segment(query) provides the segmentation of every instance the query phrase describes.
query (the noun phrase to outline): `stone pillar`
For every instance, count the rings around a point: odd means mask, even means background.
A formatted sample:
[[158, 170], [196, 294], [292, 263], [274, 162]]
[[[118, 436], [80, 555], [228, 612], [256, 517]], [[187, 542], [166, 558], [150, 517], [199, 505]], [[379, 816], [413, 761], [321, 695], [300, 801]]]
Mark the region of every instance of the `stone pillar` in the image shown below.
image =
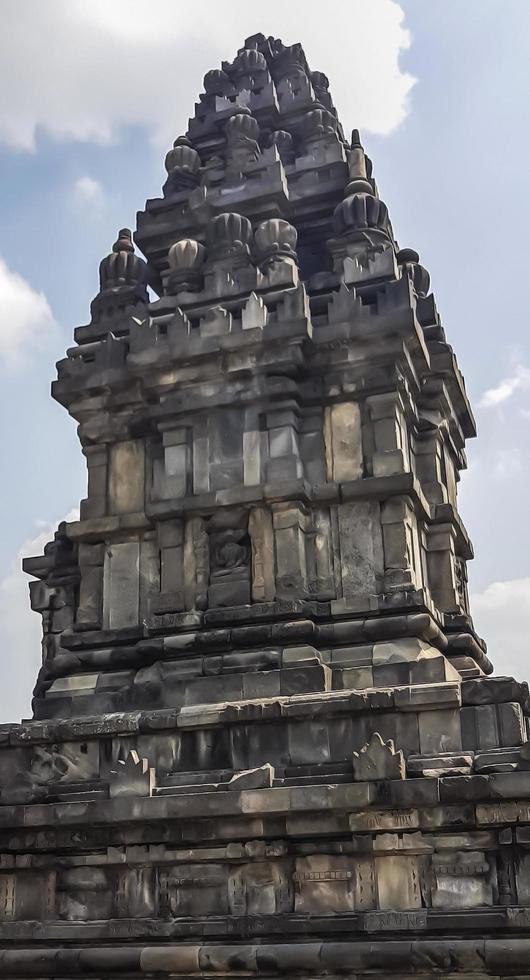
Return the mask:
[[403, 405], [399, 393], [394, 391], [370, 396], [366, 400], [366, 404], [369, 410], [373, 428], [374, 450], [372, 460], [373, 476], [387, 476], [410, 471], [410, 451], [408, 441], [407, 428], [403, 412]]
[[438, 608], [444, 612], [459, 613], [464, 612], [459, 592], [456, 574], [456, 532], [454, 526], [448, 523], [431, 526], [427, 530], [427, 554], [428, 584], [434, 601]]
[[257, 602], [270, 601], [274, 599], [275, 595], [274, 564], [274, 539], [271, 513], [267, 508], [257, 507], [250, 510], [249, 521], [249, 532], [252, 548], [252, 599]]
[[198, 420], [194, 426], [193, 439], [193, 492], [196, 494], [209, 492], [210, 488], [209, 467], [209, 444], [207, 424], [207, 419], [203, 418]]
[[184, 608], [184, 597], [183, 588], [184, 584], [183, 571], [184, 541], [182, 521], [171, 521], [158, 524], [157, 529], [158, 544], [160, 551], [160, 593], [170, 601], [174, 603], [174, 610]]
[[145, 462], [145, 449], [143, 440], [125, 440], [116, 443], [110, 448], [109, 461], [108, 491], [109, 513], [114, 514], [137, 513], [144, 510]]
[[164, 455], [164, 486], [162, 496], [168, 498], [185, 496], [189, 491], [189, 475], [191, 463], [188, 430], [182, 427], [176, 428], [172, 422], [171, 424], [161, 426]]
[[326, 461], [326, 474], [329, 481], [340, 482], [357, 480], [363, 477], [363, 453], [361, 416], [360, 407], [357, 402], [344, 402], [326, 407], [324, 418], [324, 434]]
[[385, 502], [381, 508], [381, 519], [383, 534], [384, 564], [385, 570], [385, 587], [415, 589], [422, 587], [422, 568], [419, 535], [416, 516], [409, 497], [395, 497]]
[[257, 486], [261, 481], [262, 434], [260, 430], [259, 417], [258, 412], [253, 409], [247, 409], [245, 413], [245, 429], [243, 433], [243, 481], [245, 486]]
[[139, 576], [140, 544], [138, 539], [118, 542], [109, 542], [106, 547], [105, 554], [103, 585], [103, 628], [113, 630], [138, 626], [139, 620]]
[[80, 508], [80, 519], [87, 519], [105, 516], [107, 508], [107, 479], [108, 457], [106, 444], [99, 446], [85, 446], [82, 451], [87, 461], [88, 477], [87, 498], [81, 501]]
[[267, 427], [269, 434], [269, 460], [267, 466], [267, 476], [268, 482], [274, 482], [300, 478], [303, 474], [303, 465], [299, 455], [298, 436], [298, 415], [292, 408], [280, 411], [267, 413]]
[[148, 619], [152, 600], [160, 594], [161, 563], [156, 531], [150, 531], [143, 534], [140, 543], [139, 572], [139, 622], [142, 623]]
[[306, 538], [306, 549], [308, 576], [308, 587], [310, 594], [322, 601], [336, 598], [336, 593], [333, 570], [332, 530], [329, 510], [319, 510], [313, 512], [313, 528]]
[[93, 544], [79, 544], [79, 550], [80, 580], [79, 601], [76, 618], [76, 628], [84, 630], [101, 629], [103, 609], [103, 569], [105, 557], [105, 543]]
[[440, 432], [437, 428], [434, 432], [421, 433], [415, 444], [416, 473], [421, 483], [424, 494], [431, 503], [447, 503], [448, 496], [443, 477], [443, 446]]
[[302, 510], [300, 506], [293, 506], [289, 504], [276, 504], [273, 508], [273, 523], [275, 543], [276, 565], [276, 593], [279, 598], [304, 597], [308, 591], [305, 536], [309, 523], [309, 518]]
[[200, 517], [190, 518], [186, 523], [184, 534], [184, 592], [185, 608], [189, 610], [197, 609], [204, 610], [207, 606], [207, 594], [209, 579], [209, 544], [204, 519]]

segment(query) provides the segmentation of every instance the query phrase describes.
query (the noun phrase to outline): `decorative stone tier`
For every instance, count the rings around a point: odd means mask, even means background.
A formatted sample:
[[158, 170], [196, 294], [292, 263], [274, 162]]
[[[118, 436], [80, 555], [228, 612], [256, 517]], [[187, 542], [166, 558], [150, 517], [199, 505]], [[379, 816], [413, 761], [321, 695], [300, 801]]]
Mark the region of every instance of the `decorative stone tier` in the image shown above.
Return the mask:
[[416, 251], [399, 248], [357, 132], [345, 139], [323, 73], [310, 71], [302, 49], [257, 34], [222, 68], [208, 73], [188, 130], [167, 153], [163, 197], [145, 204], [134, 238], [146, 257], [135, 255], [132, 234], [124, 228], [100, 268], [100, 289], [59, 368], [52, 394], [75, 418], [88, 469], [88, 490], [77, 522], [62, 524], [41, 557], [27, 559], [32, 607], [43, 616], [43, 661], [34, 693], [34, 720], [0, 727], [0, 976], [13, 977], [312, 976], [530, 978], [530, 761], [528, 685], [494, 676], [484, 643], [474, 632], [465, 584], [472, 547], [457, 508], [457, 484], [474, 423], [460, 372]]

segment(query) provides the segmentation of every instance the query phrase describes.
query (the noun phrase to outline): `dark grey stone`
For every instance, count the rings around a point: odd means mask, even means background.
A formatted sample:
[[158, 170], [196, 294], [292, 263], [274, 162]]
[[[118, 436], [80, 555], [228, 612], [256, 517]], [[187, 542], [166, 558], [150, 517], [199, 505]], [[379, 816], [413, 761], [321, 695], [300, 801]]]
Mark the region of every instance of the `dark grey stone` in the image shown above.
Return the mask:
[[9, 977], [268, 975], [409, 977], [526, 975], [528, 971], [530, 774], [528, 686], [508, 678], [485, 677], [492, 667], [470, 618], [466, 566], [473, 553], [456, 504], [458, 474], [474, 424], [461, 375], [416, 251], [399, 249], [357, 132], [344, 138], [324, 74], [310, 71], [302, 48], [257, 33], [231, 61], [208, 73], [187, 132], [168, 152], [162, 197], [147, 202], [134, 236], [146, 259], [137, 256], [126, 228], [100, 266], [100, 289], [91, 306], [91, 322], [74, 330], [76, 344], [59, 363], [52, 394], [75, 418], [88, 469], [88, 492], [79, 521], [61, 525], [41, 557], [27, 559], [32, 607], [43, 619], [43, 662], [34, 692], [33, 721], [0, 728], [0, 974]]

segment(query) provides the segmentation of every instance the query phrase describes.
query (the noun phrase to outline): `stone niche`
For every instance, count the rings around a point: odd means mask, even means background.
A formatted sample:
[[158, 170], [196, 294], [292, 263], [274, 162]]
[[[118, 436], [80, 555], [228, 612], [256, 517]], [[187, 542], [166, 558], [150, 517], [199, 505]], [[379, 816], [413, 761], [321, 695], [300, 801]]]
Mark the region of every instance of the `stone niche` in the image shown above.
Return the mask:
[[110, 514], [124, 514], [143, 511], [144, 505], [145, 465], [145, 449], [143, 441], [131, 439], [117, 443], [111, 447], [108, 486], [108, 502]]
[[151, 597], [160, 590], [160, 567], [159, 550], [154, 532], [148, 532], [140, 538], [136, 537], [125, 540], [109, 542], [105, 547], [105, 553], [103, 569], [103, 613], [102, 620], [104, 629], [117, 629], [135, 627], [147, 616]]
[[252, 554], [251, 543], [248, 531], [248, 513], [244, 511], [219, 511], [206, 523], [209, 542], [210, 570], [208, 593], [208, 605], [212, 607], [233, 606], [249, 604], [251, 599], [251, 576]]

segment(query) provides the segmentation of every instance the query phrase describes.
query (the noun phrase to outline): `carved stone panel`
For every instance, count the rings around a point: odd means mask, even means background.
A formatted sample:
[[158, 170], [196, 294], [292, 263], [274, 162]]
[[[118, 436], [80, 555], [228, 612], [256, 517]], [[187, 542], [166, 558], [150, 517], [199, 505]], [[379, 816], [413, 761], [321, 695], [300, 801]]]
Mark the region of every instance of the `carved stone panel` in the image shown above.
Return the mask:
[[252, 915], [275, 914], [292, 910], [292, 892], [288, 877], [288, 871], [281, 862], [269, 862], [250, 863], [233, 869], [228, 883], [229, 906], [231, 915]]
[[227, 884], [228, 870], [227, 866], [218, 864], [185, 864], [159, 869], [160, 913], [175, 917], [189, 915], [202, 916], [212, 914], [225, 914], [229, 912]]
[[344, 912], [353, 911], [355, 907], [355, 889], [356, 877], [351, 859], [345, 856], [339, 856], [315, 854], [307, 857], [297, 859], [294, 875], [295, 889], [295, 911], [312, 914], [331, 914], [335, 912]]

